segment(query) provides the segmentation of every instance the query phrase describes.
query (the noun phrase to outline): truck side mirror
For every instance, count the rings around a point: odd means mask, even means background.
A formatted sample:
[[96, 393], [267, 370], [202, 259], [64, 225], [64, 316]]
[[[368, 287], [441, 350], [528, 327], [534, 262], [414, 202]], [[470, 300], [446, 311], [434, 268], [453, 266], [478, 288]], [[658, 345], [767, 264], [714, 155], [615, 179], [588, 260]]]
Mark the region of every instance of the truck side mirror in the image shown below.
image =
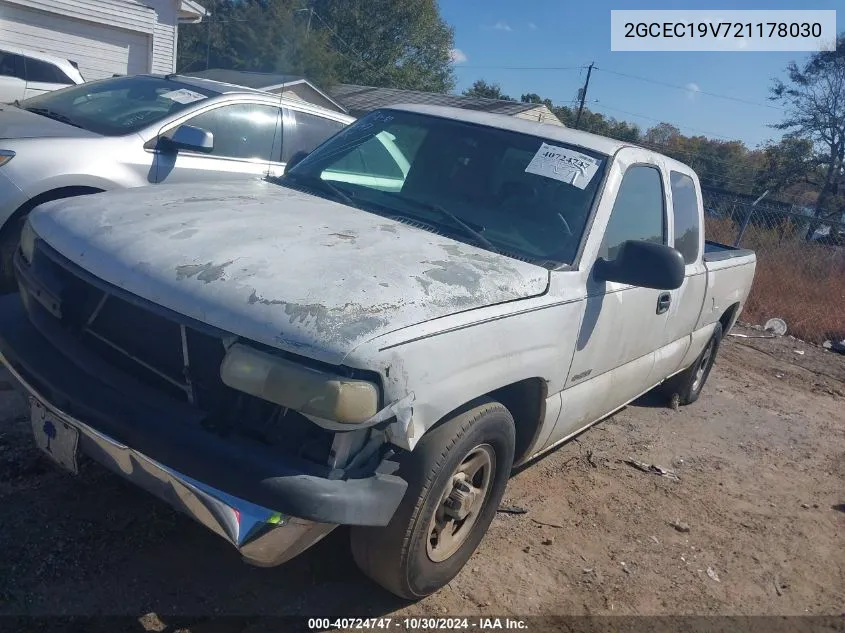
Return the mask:
[[610, 261], [600, 258], [595, 262], [594, 277], [600, 281], [608, 281], [661, 290], [674, 290], [682, 285], [685, 275], [685, 265], [683, 255], [675, 249], [665, 245], [644, 241], [631, 240], [621, 243], [615, 258]]

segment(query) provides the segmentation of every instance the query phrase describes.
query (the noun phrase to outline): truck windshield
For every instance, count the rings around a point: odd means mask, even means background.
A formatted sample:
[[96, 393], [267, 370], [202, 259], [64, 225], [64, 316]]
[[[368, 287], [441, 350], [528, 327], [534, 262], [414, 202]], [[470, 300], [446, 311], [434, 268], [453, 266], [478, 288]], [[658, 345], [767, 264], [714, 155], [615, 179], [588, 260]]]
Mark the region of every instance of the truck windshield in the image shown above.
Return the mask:
[[392, 216], [486, 249], [547, 266], [573, 263], [608, 156], [548, 138], [434, 116], [387, 109], [375, 111], [336, 135], [288, 171], [289, 180], [307, 182], [327, 195], [370, 212]]
[[103, 135], [112, 136], [130, 134], [203, 100], [220, 93], [189, 84], [160, 77], [146, 76], [134, 76], [113, 78], [81, 84], [39, 95], [19, 102], [18, 106], [25, 110]]

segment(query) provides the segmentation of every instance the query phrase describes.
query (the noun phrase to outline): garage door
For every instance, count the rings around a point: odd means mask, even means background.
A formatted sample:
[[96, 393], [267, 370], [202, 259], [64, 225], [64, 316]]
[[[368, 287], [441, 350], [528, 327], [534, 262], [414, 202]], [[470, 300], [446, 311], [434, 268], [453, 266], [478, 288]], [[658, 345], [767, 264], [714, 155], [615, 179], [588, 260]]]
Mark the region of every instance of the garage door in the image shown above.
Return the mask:
[[117, 28], [64, 16], [13, 6], [0, 2], [0, 42], [12, 46], [40, 51], [76, 62], [83, 77], [87, 80], [109, 77], [115, 74], [134, 74], [150, 72], [151, 35]]

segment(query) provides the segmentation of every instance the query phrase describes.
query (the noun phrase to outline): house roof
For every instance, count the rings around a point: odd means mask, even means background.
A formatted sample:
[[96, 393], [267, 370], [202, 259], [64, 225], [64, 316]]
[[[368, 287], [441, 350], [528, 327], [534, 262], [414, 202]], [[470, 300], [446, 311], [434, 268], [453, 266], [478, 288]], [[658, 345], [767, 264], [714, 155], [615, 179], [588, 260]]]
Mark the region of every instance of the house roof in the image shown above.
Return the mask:
[[194, 0], [180, 0], [179, 5], [179, 20], [187, 22], [199, 22], [204, 17], [208, 16], [209, 12], [200, 4]]
[[298, 81], [307, 81], [304, 77], [295, 75], [222, 69], [214, 69], [189, 73], [192, 76], [261, 90]]
[[401, 103], [406, 104], [435, 105], [454, 107], [463, 109], [502, 114], [511, 116], [537, 108], [538, 104], [478, 97], [473, 97], [376, 87], [347, 84], [338, 84], [328, 89], [329, 94], [356, 116], [375, 109], [395, 105]]
[[299, 83], [304, 83], [336, 107], [340, 112], [347, 113], [346, 108], [318, 87], [305, 77], [297, 75], [221, 69], [206, 69], [208, 70], [189, 73], [194, 77], [271, 92]]
[[398, 103], [385, 106], [393, 109], [462, 121], [521, 133], [580, 146], [611, 156], [621, 148], [635, 146], [635, 144], [557, 125], [532, 121], [512, 116], [464, 108], [421, 104]]

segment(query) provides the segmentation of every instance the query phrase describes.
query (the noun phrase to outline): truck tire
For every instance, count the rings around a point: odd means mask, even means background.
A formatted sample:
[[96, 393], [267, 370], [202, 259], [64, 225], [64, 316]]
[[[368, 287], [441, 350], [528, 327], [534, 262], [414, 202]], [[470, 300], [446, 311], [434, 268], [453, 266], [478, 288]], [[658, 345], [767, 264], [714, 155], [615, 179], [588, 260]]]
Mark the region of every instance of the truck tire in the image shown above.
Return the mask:
[[406, 494], [388, 525], [384, 527], [353, 527], [351, 531], [352, 554], [359, 568], [374, 581], [397, 596], [411, 600], [417, 600], [438, 590], [455, 577], [476, 549], [496, 514], [512, 469], [515, 447], [515, 430], [513, 416], [502, 404], [487, 398], [474, 403], [436, 426], [423, 436], [413, 451], [401, 455], [399, 473], [408, 483]]
[[665, 381], [661, 387], [662, 391], [671, 399], [677, 393], [679, 404], [684, 405], [692, 404], [698, 399], [714, 363], [719, 348], [723, 333], [721, 323], [717, 322], [710, 339], [695, 362], [687, 369]]

